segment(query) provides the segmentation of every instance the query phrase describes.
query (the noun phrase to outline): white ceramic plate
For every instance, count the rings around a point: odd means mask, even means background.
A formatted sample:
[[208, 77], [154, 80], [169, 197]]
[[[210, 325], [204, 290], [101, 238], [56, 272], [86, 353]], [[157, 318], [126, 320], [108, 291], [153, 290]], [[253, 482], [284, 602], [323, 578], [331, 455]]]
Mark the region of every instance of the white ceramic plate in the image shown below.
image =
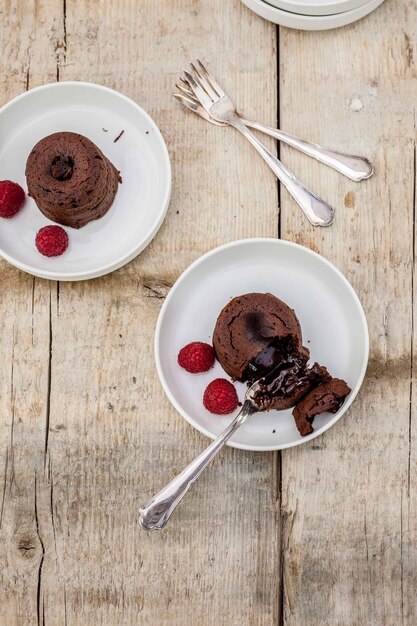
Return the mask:
[[260, 16], [274, 23], [291, 28], [303, 30], [324, 30], [336, 28], [344, 26], [354, 22], [364, 17], [378, 7], [385, 0], [369, 0], [366, 4], [362, 5], [357, 8], [334, 15], [323, 15], [319, 16], [315, 15], [302, 15], [282, 10], [268, 4], [262, 0], [241, 0], [245, 5]]
[[361, 7], [367, 4], [369, 0], [268, 0], [268, 4], [283, 10], [303, 15], [309, 16], [332, 15], [345, 12], [354, 9]]
[[[367, 366], [369, 341], [366, 319], [358, 297], [345, 277], [324, 258], [304, 247], [287, 241], [272, 239], [247, 239], [216, 248], [193, 263], [175, 283], [162, 307], [156, 327], [155, 348], [157, 370], [165, 392], [174, 406], [190, 424], [209, 437], [214, 438], [228, 425], [234, 415], [219, 416], [209, 413], [202, 404], [203, 392], [209, 382], [218, 377], [228, 378], [218, 362], [210, 372], [194, 375], [180, 368], [177, 362], [178, 351], [187, 343], [198, 340], [211, 343], [213, 331], [218, 314], [231, 298], [249, 292], [270, 292], [283, 300], [296, 311], [302, 327], [304, 344], [311, 350], [311, 360], [326, 365], [333, 376], [345, 379], [353, 390], [336, 415], [324, 414], [314, 420], [315, 433], [303, 438], [299, 435], [290, 410], [259, 414], [251, 418], [237, 432], [229, 443], [236, 448], [261, 451], [282, 449], [298, 445], [315, 437], [329, 428], [342, 416], [352, 403], [361, 386]], [[246, 385], [237, 382], [236, 386], [240, 400], [244, 397]]]
[[[21, 211], [11, 219], [0, 219], [0, 255], [17, 267], [36, 276], [56, 280], [79, 280], [100, 276], [119, 268], [131, 260], [148, 245], [163, 221], [169, 202], [171, 187], [171, 167], [166, 145], [156, 125], [146, 112], [133, 101], [113, 90], [95, 84], [76, 82], [64, 82], [42, 86], [20, 95], [0, 109], [0, 179], [10, 179], [20, 184], [26, 191], [25, 168], [27, 158], [32, 148], [41, 138], [58, 131], [73, 131], [86, 136], [95, 143], [121, 172], [123, 182], [119, 187], [114, 203], [105, 216], [78, 230], [66, 227], [70, 242], [67, 251], [60, 257], [46, 258], [37, 251], [34, 241], [36, 233], [41, 227], [51, 223], [39, 210], [31, 198], [27, 198]], [[123, 129], [123, 135], [115, 144], [114, 140]]]

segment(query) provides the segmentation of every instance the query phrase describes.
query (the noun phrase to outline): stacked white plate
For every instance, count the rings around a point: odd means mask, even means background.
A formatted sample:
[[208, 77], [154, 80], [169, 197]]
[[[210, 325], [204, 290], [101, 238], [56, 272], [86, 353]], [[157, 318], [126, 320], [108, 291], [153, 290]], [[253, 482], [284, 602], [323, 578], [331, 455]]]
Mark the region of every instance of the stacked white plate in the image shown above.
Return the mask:
[[280, 25], [301, 30], [325, 30], [340, 27], [355, 22], [370, 13], [380, 5], [384, 0], [260, 0], [242, 0], [245, 5], [263, 18]]

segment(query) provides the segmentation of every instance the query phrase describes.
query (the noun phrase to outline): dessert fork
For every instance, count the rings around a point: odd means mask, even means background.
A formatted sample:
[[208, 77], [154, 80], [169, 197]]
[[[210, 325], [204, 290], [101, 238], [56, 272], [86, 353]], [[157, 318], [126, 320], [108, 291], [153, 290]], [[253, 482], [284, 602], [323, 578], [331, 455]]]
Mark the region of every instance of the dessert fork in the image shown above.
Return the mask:
[[[327, 165], [354, 181], [357, 182], [370, 178], [374, 172], [374, 168], [367, 158], [336, 151], [302, 139], [278, 129], [273, 128], [259, 122], [247, 119], [238, 113], [241, 119], [246, 126], [262, 132], [274, 138]], [[200, 104], [186, 81], [181, 79], [181, 84], [176, 84], [177, 89], [181, 92], [173, 94], [182, 104], [206, 120], [216, 125], [223, 126], [227, 126], [226, 123], [215, 120]]]
[[199, 70], [191, 63], [192, 74], [184, 70], [185, 76], [194, 96], [206, 111], [210, 115], [218, 122], [223, 122], [239, 130], [250, 142], [264, 159], [301, 208], [311, 223], [316, 226], [329, 226], [334, 220], [334, 210], [329, 204], [314, 193], [305, 185], [269, 151], [247, 127], [240, 118], [233, 103], [214, 78], [209, 73], [198, 60]]
[[222, 433], [176, 477], [171, 481], [160, 491], [141, 506], [139, 510], [139, 520], [142, 527], [147, 530], [160, 530], [166, 525], [171, 515], [190, 487], [197, 479], [212, 460], [219, 452], [234, 433], [251, 415], [266, 409], [260, 405], [259, 397], [263, 394], [260, 381], [256, 381], [246, 391], [244, 404], [238, 414]]

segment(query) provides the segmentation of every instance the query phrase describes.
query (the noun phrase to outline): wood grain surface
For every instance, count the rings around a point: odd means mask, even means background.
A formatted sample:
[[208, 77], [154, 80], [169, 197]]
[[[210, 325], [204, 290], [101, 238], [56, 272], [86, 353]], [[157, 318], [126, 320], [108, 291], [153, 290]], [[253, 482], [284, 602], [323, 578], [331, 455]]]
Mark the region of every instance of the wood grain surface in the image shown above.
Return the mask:
[[[413, 378], [413, 290], [415, 206], [415, 104], [416, 76], [413, 57], [417, 33], [416, 3], [403, 4], [388, 0], [372, 15], [353, 26], [334, 33], [298, 33], [287, 30], [280, 32], [281, 126], [328, 145], [368, 155], [375, 165], [377, 175], [362, 185], [350, 182], [328, 169], [283, 148], [282, 157], [338, 209], [338, 218], [332, 228], [318, 232], [307, 225], [283, 191], [283, 236], [314, 248], [344, 271], [359, 294], [367, 314], [371, 345], [370, 361], [366, 380], [359, 397], [344, 419], [321, 438], [282, 456], [283, 577], [285, 606], [284, 624], [320, 626], [376, 624], [374, 626], [417, 623], [416, 605], [413, 592], [417, 573], [415, 509], [416, 498], [415, 485], [416, 456], [412, 446], [416, 410], [411, 397]], [[301, 100], [298, 85], [308, 85], [308, 115], [304, 114], [306, 97]]]
[[[414, 626], [417, 622], [416, 494], [415, 385], [415, 212], [417, 3], [388, 0], [374, 13], [354, 25], [335, 31], [310, 33], [279, 28], [255, 16], [238, 0], [95, 0], [2, 0], [0, 7], [0, 105], [27, 89], [56, 80], [85, 80], [110, 86], [133, 98], [152, 115], [164, 135], [173, 165], [173, 195], [165, 222], [152, 244], [132, 263], [109, 276], [81, 283], [56, 283], [35, 279], [0, 261], [0, 625], [259, 626]], [[191, 262], [216, 245], [249, 236], [281, 236], [314, 249], [336, 264], [352, 282], [366, 309], [371, 339], [370, 367], [362, 392], [346, 416], [321, 438], [282, 454], [265, 454], [226, 449], [188, 495], [164, 532], [148, 534], [139, 528], [137, 508], [206, 445], [207, 440], [188, 425], [169, 404], [158, 381], [153, 358], [153, 334], [160, 306], [174, 281]], [[359, 185], [282, 145], [280, 156], [303, 180], [337, 207], [337, 218], [331, 229], [313, 229], [252, 148], [232, 129], [219, 129], [182, 110], [170, 95], [181, 70], [195, 56], [202, 57], [247, 115], [321, 143], [368, 155], [376, 165], [376, 177]]]

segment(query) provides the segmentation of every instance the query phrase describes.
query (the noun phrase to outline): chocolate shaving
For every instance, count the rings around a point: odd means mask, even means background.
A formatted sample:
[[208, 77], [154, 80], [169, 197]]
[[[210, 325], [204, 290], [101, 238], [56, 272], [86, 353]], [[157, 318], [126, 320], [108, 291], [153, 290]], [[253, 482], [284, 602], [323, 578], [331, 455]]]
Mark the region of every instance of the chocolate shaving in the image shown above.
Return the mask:
[[115, 143], [121, 138], [125, 131], [123, 129], [119, 134], [114, 140], [114, 144]]

